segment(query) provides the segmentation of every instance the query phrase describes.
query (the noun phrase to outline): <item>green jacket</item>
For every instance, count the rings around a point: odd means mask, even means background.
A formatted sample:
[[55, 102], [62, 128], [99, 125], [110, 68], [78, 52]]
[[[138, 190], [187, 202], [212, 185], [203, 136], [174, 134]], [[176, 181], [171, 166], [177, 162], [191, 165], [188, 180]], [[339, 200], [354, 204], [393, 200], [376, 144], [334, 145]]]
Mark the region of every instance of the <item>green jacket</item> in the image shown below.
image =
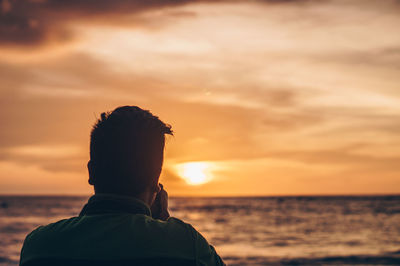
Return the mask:
[[205, 238], [190, 225], [178, 219], [170, 217], [166, 222], [151, 217], [151, 211], [145, 203], [132, 197], [104, 194], [97, 194], [92, 196], [82, 210], [79, 216], [66, 219], [44, 226], [40, 226], [27, 235], [22, 248], [20, 262], [20, 266], [39, 265], [69, 265], [88, 265], [92, 262], [97, 265], [101, 262], [108, 262], [100, 265], [225, 265], [214, 249]]

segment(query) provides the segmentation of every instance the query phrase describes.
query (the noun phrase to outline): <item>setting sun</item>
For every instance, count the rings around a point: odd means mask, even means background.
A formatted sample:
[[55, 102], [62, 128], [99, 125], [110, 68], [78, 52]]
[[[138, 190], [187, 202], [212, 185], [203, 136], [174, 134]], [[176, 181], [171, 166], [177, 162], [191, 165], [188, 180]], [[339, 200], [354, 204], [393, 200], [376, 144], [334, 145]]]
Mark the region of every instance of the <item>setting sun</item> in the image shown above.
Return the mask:
[[210, 167], [207, 163], [201, 162], [193, 162], [189, 163], [184, 163], [177, 166], [179, 176], [185, 180], [188, 184], [193, 185], [198, 185], [203, 184], [207, 182], [211, 179]]

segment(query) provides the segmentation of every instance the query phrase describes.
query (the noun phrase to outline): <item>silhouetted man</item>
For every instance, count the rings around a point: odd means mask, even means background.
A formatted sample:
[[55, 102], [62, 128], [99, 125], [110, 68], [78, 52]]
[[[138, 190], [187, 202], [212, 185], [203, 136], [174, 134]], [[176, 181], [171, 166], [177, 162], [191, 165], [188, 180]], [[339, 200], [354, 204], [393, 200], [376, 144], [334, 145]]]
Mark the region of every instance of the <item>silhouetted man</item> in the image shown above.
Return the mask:
[[90, 144], [90, 159], [88, 163], [89, 177], [89, 184], [93, 185], [95, 193], [77, 216], [37, 228], [26, 237], [21, 253], [20, 266], [44, 265], [224, 265], [213, 247], [192, 226], [178, 219], [170, 217], [167, 208], [167, 194], [158, 180], [162, 169], [165, 134], [172, 134], [171, 127], [149, 112], [135, 106], [122, 106], [109, 113], [103, 113], [92, 129]]

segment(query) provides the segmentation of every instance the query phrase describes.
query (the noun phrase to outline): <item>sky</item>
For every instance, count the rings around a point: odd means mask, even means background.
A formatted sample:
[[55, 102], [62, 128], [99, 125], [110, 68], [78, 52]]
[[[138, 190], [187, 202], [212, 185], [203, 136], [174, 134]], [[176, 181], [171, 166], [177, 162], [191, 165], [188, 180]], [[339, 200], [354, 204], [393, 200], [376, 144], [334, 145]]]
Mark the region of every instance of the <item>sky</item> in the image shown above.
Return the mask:
[[95, 0], [71, 1], [41, 0], [22, 1], [1, 0], [0, 13], [0, 194], [49, 194], [88, 195], [94, 191], [88, 183], [86, 164], [89, 158], [89, 137], [91, 128], [101, 113], [123, 105], [136, 105], [150, 111], [172, 126], [174, 137], [167, 137], [164, 166], [160, 179], [171, 196], [244, 196], [362, 194], [400, 194], [400, 22], [400, 2], [388, 0], [305, 0], [225, 1], [155, 0], [149, 1]]

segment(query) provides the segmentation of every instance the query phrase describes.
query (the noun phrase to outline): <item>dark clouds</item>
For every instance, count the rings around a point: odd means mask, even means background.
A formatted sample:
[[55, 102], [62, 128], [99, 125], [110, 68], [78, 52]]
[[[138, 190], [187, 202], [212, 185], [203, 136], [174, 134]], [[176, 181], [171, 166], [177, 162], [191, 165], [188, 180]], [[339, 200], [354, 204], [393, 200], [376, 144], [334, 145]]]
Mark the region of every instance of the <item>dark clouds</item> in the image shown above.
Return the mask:
[[75, 20], [88, 20], [100, 18], [107, 20], [107, 17], [114, 16], [122, 16], [136, 13], [155, 8], [160, 8], [179, 5], [190, 2], [190, 0], [150, 1], [128, 1], [118, 0], [114, 1], [100, 0], [66, 1], [61, 0], [27, 1], [15, 1], [3, 0], [0, 12], [0, 43], [4, 45], [36, 45], [48, 41], [62, 42], [73, 38], [73, 34], [68, 29], [66, 24]]
[[[88, 21], [94, 21], [106, 24], [112, 24], [116, 21], [123, 21], [122, 17], [137, 14], [144, 11], [173, 7], [190, 3], [209, 2], [207, 3], [226, 2], [242, 2], [240, 1], [216, 0], [212, 1], [202, 0], [198, 1], [194, 0], [150, 0], [146, 1], [138, 0], [127, 1], [121, 0], [115, 0], [111, 1], [105, 0], [70, 0], [66, 1], [62, 0], [34, 0], [30, 1], [18, 0], [14, 1], [8, 0], [2, 0], [0, 7], [0, 45], [7, 46], [28, 46], [44, 44], [48, 42], [55, 43], [60, 43], [68, 41], [75, 37], [72, 31], [68, 30], [68, 24], [77, 20]], [[286, 3], [299, 2], [299, 0], [265, 0], [260, 2], [275, 4], [278, 3]], [[178, 17], [193, 15], [191, 13], [173, 12], [170, 15]]]
[[[46, 0], [28, 1], [18, 0], [14, 1], [6, 0], [2, 0], [0, 7], [0, 45], [13, 47], [14, 46], [30, 46], [43, 44], [48, 42], [55, 43], [61, 43], [72, 40], [75, 36], [73, 32], [68, 28], [68, 23], [79, 21], [87, 21], [111, 25], [117, 22], [124, 22], [124, 17], [134, 15], [146, 11], [182, 5], [189, 3], [202, 2], [225, 2], [222, 0], [215, 1], [175, 0], [154, 0], [148, 1], [134, 0], [130, 1], [118, 0], [109, 1], [107, 0], [84, 0], [80, 1]], [[185, 12], [171, 12], [170, 16], [181, 17], [193, 16], [193, 13]], [[140, 23], [140, 20], [131, 20], [131, 27], [136, 23]]]

